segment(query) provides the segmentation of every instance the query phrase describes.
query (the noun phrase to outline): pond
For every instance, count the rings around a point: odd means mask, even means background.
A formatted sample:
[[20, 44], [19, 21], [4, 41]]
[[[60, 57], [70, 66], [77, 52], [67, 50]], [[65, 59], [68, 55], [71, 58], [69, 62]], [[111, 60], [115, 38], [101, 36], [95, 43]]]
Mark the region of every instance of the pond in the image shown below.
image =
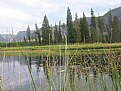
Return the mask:
[[[113, 70], [112, 72], [111, 62], [117, 61], [115, 62], [117, 67], [116, 71], [120, 78], [121, 74], [121, 60], [120, 62], [121, 54], [119, 53], [115, 54], [115, 56], [112, 52], [112, 54], [105, 54], [85, 55], [57, 56], [56, 55], [50, 56], [36, 55], [38, 56], [24, 56], [24, 57], [20, 55], [14, 56], [4, 56], [6, 57], [0, 56], [0, 69], [1, 85], [2, 91], [33, 91], [34, 89], [33, 85], [32, 80], [33, 77], [36, 88], [37, 91], [62, 91], [62, 89], [66, 89], [66, 91], [82, 91], [92, 89], [92, 91], [102, 91], [103, 84], [104, 85], [106, 85], [110, 90], [114, 90], [112, 76]], [[30, 73], [31, 71], [32, 75], [33, 76], [31, 77]], [[121, 85], [121, 83], [118, 84]], [[30, 71], [29, 70], [27, 69], [30, 69]], [[120, 89], [119, 87], [118, 90]]]

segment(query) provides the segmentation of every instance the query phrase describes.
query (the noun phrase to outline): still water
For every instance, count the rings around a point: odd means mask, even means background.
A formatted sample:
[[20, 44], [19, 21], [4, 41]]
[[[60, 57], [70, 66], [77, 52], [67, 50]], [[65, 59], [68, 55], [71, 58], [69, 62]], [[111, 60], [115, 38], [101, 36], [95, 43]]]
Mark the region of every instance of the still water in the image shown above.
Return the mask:
[[[33, 76], [37, 90], [38, 91], [48, 91], [50, 82], [49, 78], [52, 78], [52, 89], [53, 91], [57, 91], [59, 87], [62, 88], [64, 80], [65, 67], [65, 63], [68, 59], [68, 70], [66, 82], [67, 90], [70, 91], [73, 89], [72, 87], [76, 88], [74, 90], [78, 89], [85, 90], [87, 84], [86, 83], [87, 80], [89, 79], [91, 83], [92, 84], [96, 83], [96, 87], [101, 91], [100, 83], [95, 80], [96, 79], [104, 79], [105, 82], [108, 86], [110, 89], [112, 86], [112, 82], [110, 72], [110, 64], [108, 60], [108, 56], [103, 54], [99, 54], [101, 55], [76, 55], [72, 57], [73, 56], [53, 56], [49, 57], [41, 55], [39, 56], [26, 56], [24, 57], [20, 55], [16, 56], [5, 56], [7, 57], [0, 56], [0, 72], [1, 80], [2, 91], [28, 91], [32, 90], [32, 83], [29, 71], [28, 70], [28, 65], [29, 66]], [[45, 65], [47, 60], [51, 60], [48, 62], [50, 66], [51, 64], [51, 68], [48, 68]], [[52, 70], [51, 72], [51, 76], [48, 75], [48, 73], [50, 69]], [[119, 65], [119, 74], [121, 74], [120, 63]], [[117, 58], [121, 57], [119, 53]], [[87, 77], [88, 74], [88, 79]], [[74, 82], [74, 87], [73, 85]]]

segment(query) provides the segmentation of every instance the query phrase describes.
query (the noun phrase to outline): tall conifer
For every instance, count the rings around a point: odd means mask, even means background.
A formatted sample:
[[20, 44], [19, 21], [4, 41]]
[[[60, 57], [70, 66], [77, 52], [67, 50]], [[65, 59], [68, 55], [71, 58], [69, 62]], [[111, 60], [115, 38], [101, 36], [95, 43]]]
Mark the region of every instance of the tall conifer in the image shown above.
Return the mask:
[[85, 14], [83, 12], [83, 17], [84, 18], [80, 19], [80, 25], [81, 37], [81, 41], [85, 43], [86, 43], [90, 42], [90, 38], [88, 25]]
[[79, 25], [79, 21], [77, 13], [76, 12], [75, 16], [74, 28], [75, 28], [77, 35], [77, 43], [80, 43], [81, 41], [81, 34]]
[[28, 24], [28, 26], [26, 34], [27, 41], [28, 39], [30, 43], [31, 38], [30, 35], [30, 28]]
[[50, 45], [48, 44], [52, 42], [52, 33], [50, 28], [48, 19], [46, 15], [45, 14], [44, 18], [41, 30], [42, 30], [42, 43], [45, 45]]
[[113, 28], [114, 24], [113, 26], [113, 21], [112, 10], [110, 9], [109, 13], [108, 26], [107, 31], [108, 29], [108, 41], [111, 42], [112, 40], [112, 32]]
[[57, 25], [55, 23], [55, 27], [54, 30], [55, 28], [54, 33], [54, 43], [57, 44], [58, 42], [58, 36], [59, 34]]
[[103, 17], [101, 16], [100, 15], [97, 19], [98, 21], [98, 25], [99, 33], [98, 31], [99, 35], [98, 33], [99, 40], [100, 42], [104, 42], [105, 40], [104, 34], [105, 30], [105, 26]]
[[114, 16], [113, 19], [113, 26], [114, 24], [112, 31], [112, 42], [117, 42], [115, 43], [120, 42], [120, 31], [121, 33], [120, 29], [120, 25], [119, 20], [117, 16]]
[[96, 20], [96, 18], [95, 18], [93, 10], [91, 8], [91, 26], [90, 24], [91, 37], [92, 42], [97, 42], [98, 38], [97, 33]]
[[67, 26], [68, 36], [67, 34], [68, 42], [71, 43], [75, 43], [77, 39], [76, 36], [77, 38], [77, 34], [73, 26], [72, 17], [71, 12], [68, 6], [67, 11]]
[[41, 43], [41, 38], [40, 31], [38, 30], [40, 30], [37, 25], [36, 23], [35, 25], [35, 32], [37, 36], [39, 43], [40, 45]]
[[58, 43], [62, 43], [62, 39], [61, 28], [61, 21], [59, 21], [59, 28], [58, 39]]

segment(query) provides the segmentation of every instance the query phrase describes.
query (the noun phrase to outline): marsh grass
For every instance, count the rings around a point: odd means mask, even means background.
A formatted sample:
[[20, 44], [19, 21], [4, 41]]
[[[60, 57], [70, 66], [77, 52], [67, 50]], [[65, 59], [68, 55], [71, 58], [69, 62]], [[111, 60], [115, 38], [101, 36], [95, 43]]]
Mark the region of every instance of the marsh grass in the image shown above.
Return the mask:
[[[69, 50], [70, 54], [69, 52], [70, 56], [72, 54], [73, 56], [73, 51], [77, 50], [76, 54], [78, 55], [78, 53], [79, 52], [81, 52], [81, 54], [88, 54], [86, 53], [90, 54], [89, 53], [93, 54], [100, 53], [100, 54], [104, 52], [104, 51], [109, 52], [110, 50], [115, 51], [121, 52], [121, 43], [110, 43], [112, 44], [104, 43], [105, 44], [99, 43], [96, 43], [92, 44], [69, 44], [67, 45], [67, 49], [65, 49], [65, 44], [62, 44], [61, 47], [60, 51], [61, 49], [61, 54], [64, 55], [65, 55], [65, 50]], [[58, 48], [59, 50], [59, 45], [53, 45], [37, 46], [20, 46], [16, 41], [16, 47], [7, 47], [5, 48], [6, 54], [6, 55], [8, 54], [9, 56], [12, 52], [12, 54], [17, 54], [15, 53], [20, 54], [21, 54], [21, 51], [22, 50], [23, 53], [28, 52], [28, 56], [29, 55], [33, 54], [31, 55], [39, 54], [44, 55], [42, 54], [47, 55], [49, 55], [49, 51], [54, 54], [57, 55], [59, 55], [60, 50], [59, 52]], [[0, 50], [0, 55], [2, 54], [4, 47], [1, 47]], [[19, 49], [21, 48], [21, 50]], [[68, 56], [68, 53], [67, 54]]]
[[[120, 67], [120, 55], [118, 55], [114, 52], [111, 50], [110, 49], [110, 53], [104, 53], [106, 57], [106, 58], [102, 60], [106, 60], [107, 65], [105, 66], [98, 64], [97, 63], [95, 59], [96, 55], [94, 55], [93, 59], [87, 52], [87, 57], [89, 60], [91, 62], [88, 62], [88, 60], [80, 57], [80, 63], [77, 62], [78, 56], [79, 55], [75, 55], [76, 53], [74, 52], [78, 52], [78, 49], [74, 51], [73, 50], [73, 55], [69, 56], [66, 56], [70, 54], [66, 54], [66, 53], [69, 53], [69, 50], [66, 50], [67, 49], [67, 45], [65, 45], [65, 55], [66, 55], [64, 61], [65, 59], [65, 64], [63, 68], [60, 64], [59, 69], [60, 70], [56, 70], [57, 71], [59, 71], [59, 75], [58, 73], [57, 76], [55, 73], [56, 65], [55, 64], [47, 66], [49, 80], [48, 85], [50, 85], [48, 91], [57, 91], [58, 88], [58, 91], [119, 91], [121, 90], [120, 73], [119, 71], [121, 70]], [[56, 83], [56, 85], [53, 86], [53, 84], [55, 84], [55, 81], [58, 81], [59, 83], [58, 87]], [[103, 70], [106, 70], [107, 73], [105, 74], [104, 75]], [[93, 74], [90, 74], [91, 70], [93, 70]], [[56, 75], [56, 79], [53, 79], [53, 75], [54, 77]], [[60, 54], [61, 56], [61, 52], [60, 50]], [[49, 63], [45, 64], [48, 65], [48, 64]], [[82, 79], [80, 78], [81, 76], [82, 78]], [[57, 87], [57, 89], [54, 88]], [[52, 59], [51, 62], [53, 61]], [[59, 77], [59, 82], [58, 80]], [[61, 57], [60, 58], [61, 60]], [[109, 82], [106, 82], [107, 81]]]
[[[103, 44], [99, 43], [93, 44], [82, 44], [68, 45], [66, 35], [65, 37], [65, 45], [50, 45], [50, 40], [48, 46], [42, 46], [24, 47], [20, 47], [19, 44], [16, 44], [18, 47], [5, 48], [4, 53], [4, 57], [6, 51], [11, 51], [19, 50], [24, 58], [26, 59], [24, 59], [27, 65], [31, 80], [30, 81], [30, 90], [33, 91], [41, 91], [41, 88], [37, 88], [34, 78], [30, 69], [30, 64], [29, 66], [28, 61], [25, 56], [28, 55], [28, 51], [27, 54], [23, 51], [29, 50], [33, 50], [32, 51], [36, 50], [40, 50], [40, 51], [44, 50], [46, 54], [45, 53], [46, 57], [44, 60], [45, 61], [44, 68], [46, 76], [47, 84], [41, 86], [46, 86], [47, 90], [46, 88], [45, 91], [120, 91], [121, 89], [121, 81], [120, 83], [121, 77], [120, 79], [121, 73], [120, 74], [121, 66], [121, 57], [116, 54], [115, 55], [114, 49], [116, 50], [120, 50], [121, 46], [119, 42], [119, 44]], [[107, 66], [101, 65], [96, 62], [96, 55], [95, 55], [92, 57], [90, 57], [91, 53], [90, 52], [92, 51], [96, 53], [99, 51], [103, 52], [105, 54], [107, 61], [106, 59]], [[55, 55], [60, 55], [60, 64], [58, 67], [54, 62], [57, 60], [51, 60], [50, 56]], [[61, 65], [62, 55], [64, 55], [64, 62], [65, 60], [64, 66]], [[87, 58], [81, 57], [82, 52], [86, 52], [83, 54], [86, 55]], [[108, 72], [108, 74], [103, 74], [103, 70], [109, 71]], [[106, 76], [108, 76], [110, 80], [109, 81], [109, 83], [106, 82], [108, 79]], [[4, 49], [0, 49], [1, 51]], [[54, 54], [53, 52], [54, 50]], [[108, 54], [107, 52], [108, 50]]]

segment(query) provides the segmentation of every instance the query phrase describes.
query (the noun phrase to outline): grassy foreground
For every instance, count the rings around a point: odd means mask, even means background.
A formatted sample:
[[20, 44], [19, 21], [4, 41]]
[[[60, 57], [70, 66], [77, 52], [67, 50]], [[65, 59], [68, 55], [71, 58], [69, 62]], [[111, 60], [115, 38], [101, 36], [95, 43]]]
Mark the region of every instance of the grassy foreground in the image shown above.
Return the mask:
[[[48, 46], [48, 45], [46, 46], [31, 46], [15, 47], [1, 47], [0, 50], [0, 55], [4, 54], [2, 53], [4, 52], [9, 55], [10, 54], [14, 54], [12, 55], [16, 54], [20, 54], [22, 52], [28, 54], [34, 54], [32, 55], [37, 54], [41, 54], [45, 55], [50, 53], [49, 52], [52, 54], [57, 54], [55, 55], [59, 54], [60, 49], [62, 52], [63, 53], [65, 49], [65, 45], [52, 45]], [[79, 52], [83, 53], [81, 54], [90, 53], [88, 54], [93, 53], [97, 53], [95, 54], [100, 53], [113, 51], [120, 52], [121, 50], [121, 43], [109, 43], [111, 44], [107, 43], [95, 43], [91, 44], [68, 44], [67, 46], [67, 50], [69, 50], [69, 54], [73, 54], [75, 50], [78, 55], [78, 51]]]

